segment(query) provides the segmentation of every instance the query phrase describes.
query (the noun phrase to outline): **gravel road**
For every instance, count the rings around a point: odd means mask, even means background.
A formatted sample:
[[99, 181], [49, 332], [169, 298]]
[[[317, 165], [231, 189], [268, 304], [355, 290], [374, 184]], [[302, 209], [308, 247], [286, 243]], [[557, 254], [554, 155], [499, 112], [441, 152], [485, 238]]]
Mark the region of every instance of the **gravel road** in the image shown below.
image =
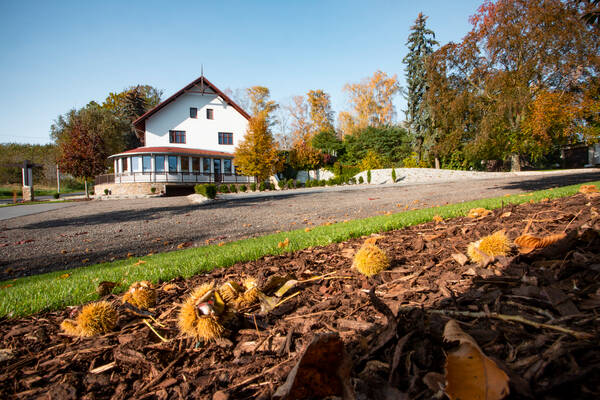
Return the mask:
[[192, 205], [186, 197], [176, 197], [124, 200], [93, 201], [78, 203], [66, 208], [0, 221], [0, 280], [123, 258], [173, 250], [181, 243], [200, 247], [208, 241], [212, 243], [233, 240], [300, 228], [309, 222], [316, 225], [331, 221], [341, 221], [380, 215], [386, 212], [399, 212], [398, 204], [421, 208], [448, 203], [453, 203], [591, 181], [600, 179], [598, 169], [584, 172], [567, 173], [452, 182], [430, 184], [370, 186], [362, 185], [331, 188], [320, 190], [302, 189], [280, 192], [275, 196], [248, 197], [223, 201], [205, 205]]

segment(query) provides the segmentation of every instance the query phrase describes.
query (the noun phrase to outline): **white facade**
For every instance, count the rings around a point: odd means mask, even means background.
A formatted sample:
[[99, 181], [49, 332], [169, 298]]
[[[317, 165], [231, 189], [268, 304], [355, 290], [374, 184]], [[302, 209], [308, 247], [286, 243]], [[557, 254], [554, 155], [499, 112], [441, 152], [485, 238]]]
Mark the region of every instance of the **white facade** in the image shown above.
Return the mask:
[[[215, 94], [200, 94], [201, 89], [197, 86], [188, 92], [183, 94], [150, 117], [145, 122], [145, 147], [161, 146], [178, 147], [233, 153], [235, 148], [245, 134], [248, 124], [247, 119], [237, 110]], [[170, 141], [170, 131], [185, 131], [185, 143], [175, 143]], [[233, 134], [233, 144], [219, 144], [219, 132]], [[197, 108], [197, 118], [190, 118], [190, 108]], [[213, 120], [207, 118], [207, 109], [212, 109]], [[204, 91], [210, 91], [206, 87]]]

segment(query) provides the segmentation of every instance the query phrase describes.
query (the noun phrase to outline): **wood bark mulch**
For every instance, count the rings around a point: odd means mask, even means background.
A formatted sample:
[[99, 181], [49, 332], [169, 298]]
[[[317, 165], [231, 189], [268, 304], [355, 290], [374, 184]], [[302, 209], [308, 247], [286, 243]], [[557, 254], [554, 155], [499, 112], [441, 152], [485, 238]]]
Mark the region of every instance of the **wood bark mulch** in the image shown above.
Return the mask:
[[[440, 395], [438, 383], [444, 371], [445, 353], [453, 345], [442, 340], [443, 327], [450, 318], [460, 321], [461, 328], [475, 339], [485, 354], [495, 361], [510, 377], [510, 399], [575, 399], [600, 398], [600, 215], [600, 198], [579, 194], [566, 198], [499, 209], [481, 219], [460, 218], [383, 233], [377, 243], [392, 260], [391, 268], [369, 279], [351, 269], [353, 255], [366, 239], [362, 238], [240, 264], [186, 280], [178, 279], [158, 284], [159, 303], [151, 312], [157, 322], [148, 321], [167, 342], [163, 342], [142, 319], [121, 307], [118, 327], [113, 333], [86, 339], [72, 338], [61, 333], [58, 325], [74, 311], [69, 309], [0, 322], [0, 398], [120, 399], [137, 398], [162, 399], [219, 399], [272, 398], [316, 334], [334, 333], [341, 338], [349, 360], [349, 370], [345, 383], [358, 399], [396, 398], [427, 399]], [[264, 283], [271, 275], [290, 275], [299, 280], [332, 273], [331, 279], [319, 279], [300, 284], [285, 295], [300, 293], [263, 316], [256, 307], [240, 317], [236, 327], [225, 337], [207, 345], [180, 336], [177, 327], [178, 306], [193, 287], [212, 280], [218, 284], [251, 276]], [[511, 240], [520, 235], [529, 224], [528, 233], [541, 236], [566, 231], [566, 237], [551, 246], [523, 255], [515, 250], [483, 267], [464, 260], [468, 244], [503, 228]], [[120, 297], [110, 294], [103, 299], [120, 304]], [[508, 321], [505, 316], [518, 316]]]

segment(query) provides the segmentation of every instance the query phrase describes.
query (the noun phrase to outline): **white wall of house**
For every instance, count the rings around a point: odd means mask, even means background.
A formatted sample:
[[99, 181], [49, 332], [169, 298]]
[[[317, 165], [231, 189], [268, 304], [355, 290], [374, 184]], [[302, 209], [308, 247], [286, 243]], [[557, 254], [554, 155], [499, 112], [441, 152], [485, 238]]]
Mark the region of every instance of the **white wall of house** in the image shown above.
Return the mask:
[[[248, 123], [247, 119], [231, 106], [216, 95], [210, 95], [194, 93], [185, 93], [146, 120], [145, 147], [164, 146], [202, 149], [232, 153], [245, 134]], [[186, 144], [170, 143], [169, 130], [186, 131]], [[233, 133], [233, 145], [218, 145], [219, 132]], [[197, 118], [190, 118], [190, 110], [193, 106], [198, 109]], [[213, 109], [213, 120], [207, 119], [207, 109]]]

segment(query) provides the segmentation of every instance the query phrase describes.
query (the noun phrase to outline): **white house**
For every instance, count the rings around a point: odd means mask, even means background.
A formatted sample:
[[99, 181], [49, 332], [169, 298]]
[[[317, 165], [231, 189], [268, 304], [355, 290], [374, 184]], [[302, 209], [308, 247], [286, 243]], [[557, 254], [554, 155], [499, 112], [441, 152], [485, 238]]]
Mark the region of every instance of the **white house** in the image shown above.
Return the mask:
[[250, 116], [239, 106], [202, 75], [133, 122], [137, 135], [145, 146], [109, 156], [114, 162], [114, 174], [96, 178], [96, 193], [107, 188], [114, 194], [144, 194], [151, 193], [152, 187], [157, 192], [192, 186], [197, 183], [208, 182], [239, 183], [251, 182], [253, 178], [237, 175], [233, 161], [234, 150], [245, 134]]

